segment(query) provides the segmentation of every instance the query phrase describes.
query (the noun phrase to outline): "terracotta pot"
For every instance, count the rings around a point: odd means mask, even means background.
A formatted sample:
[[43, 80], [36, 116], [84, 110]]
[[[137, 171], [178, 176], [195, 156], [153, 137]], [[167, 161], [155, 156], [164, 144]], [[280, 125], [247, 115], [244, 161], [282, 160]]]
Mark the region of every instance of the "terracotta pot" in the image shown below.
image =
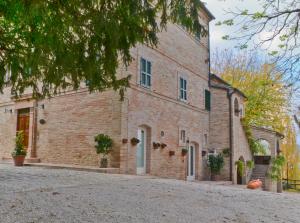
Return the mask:
[[25, 155], [17, 155], [19, 156], [14, 156], [13, 158], [15, 167], [16, 166], [23, 166], [24, 165]]
[[211, 181], [220, 181], [221, 177], [220, 174], [211, 174]]
[[262, 185], [262, 184], [261, 180], [257, 179], [258, 180], [253, 180], [248, 183], [247, 188], [252, 189], [257, 189], [261, 187]]
[[107, 168], [108, 166], [108, 159], [106, 158], [101, 158], [100, 164], [100, 168]]

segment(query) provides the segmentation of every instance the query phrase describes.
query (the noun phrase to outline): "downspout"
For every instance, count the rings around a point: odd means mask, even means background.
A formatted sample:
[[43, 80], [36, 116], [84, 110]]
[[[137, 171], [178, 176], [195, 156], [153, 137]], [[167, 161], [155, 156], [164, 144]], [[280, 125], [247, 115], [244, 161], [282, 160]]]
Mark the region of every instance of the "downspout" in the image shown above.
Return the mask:
[[208, 59], [209, 64], [208, 81], [209, 79], [208, 83], [209, 81], [208, 85], [211, 86], [211, 56], [210, 41], [210, 23], [208, 23], [208, 54], [209, 58]]
[[230, 152], [230, 181], [232, 181], [232, 176], [233, 170], [232, 166], [233, 162], [233, 140], [232, 135], [233, 137], [233, 131], [232, 108], [232, 95], [234, 92], [233, 90], [229, 89], [228, 88], [227, 93], [229, 101], [229, 130], [230, 128], [229, 135]]

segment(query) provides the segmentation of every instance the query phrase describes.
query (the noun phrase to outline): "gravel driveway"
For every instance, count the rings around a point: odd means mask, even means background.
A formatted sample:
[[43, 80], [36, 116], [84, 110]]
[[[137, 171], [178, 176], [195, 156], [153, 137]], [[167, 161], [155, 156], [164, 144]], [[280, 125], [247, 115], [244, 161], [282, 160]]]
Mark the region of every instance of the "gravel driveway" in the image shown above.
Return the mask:
[[218, 222], [235, 222], [239, 223], [254, 222], [300, 222], [300, 194], [281, 194], [259, 191], [252, 191], [229, 186], [213, 185], [165, 179], [157, 179], [150, 177], [142, 177], [122, 175], [112, 175], [78, 171], [29, 167], [17, 168], [10, 165], [0, 164], [0, 223], [66, 222], [71, 223], [80, 222], [119, 222], [126, 223], [132, 222], [141, 223], [146, 222], [169, 223], [182, 222], [186, 223], [193, 222], [205, 223]]

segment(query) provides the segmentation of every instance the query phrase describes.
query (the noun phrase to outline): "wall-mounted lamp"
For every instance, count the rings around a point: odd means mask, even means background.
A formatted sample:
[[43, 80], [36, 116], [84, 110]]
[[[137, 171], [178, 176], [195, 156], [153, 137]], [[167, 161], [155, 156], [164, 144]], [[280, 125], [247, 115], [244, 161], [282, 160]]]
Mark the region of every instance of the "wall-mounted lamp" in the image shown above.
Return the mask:
[[12, 114], [13, 113], [13, 109], [9, 109], [5, 108], [4, 113], [8, 113]]

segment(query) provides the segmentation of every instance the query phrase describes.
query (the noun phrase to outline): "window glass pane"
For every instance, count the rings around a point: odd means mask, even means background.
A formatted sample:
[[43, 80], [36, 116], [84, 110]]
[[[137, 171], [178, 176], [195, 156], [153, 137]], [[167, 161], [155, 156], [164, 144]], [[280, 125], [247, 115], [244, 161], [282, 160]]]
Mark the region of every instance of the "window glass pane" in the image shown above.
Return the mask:
[[144, 86], [146, 83], [146, 75], [147, 74], [143, 73], [141, 75], [141, 82]]
[[151, 74], [151, 62], [148, 61], [147, 64], [147, 73], [150, 74]]
[[146, 72], [146, 60], [142, 58], [141, 61], [141, 70], [142, 72]]
[[184, 79], [180, 78], [180, 89], [184, 88], [183, 87], [183, 80]]
[[146, 85], [150, 87], [151, 85], [151, 76], [149, 75], [145, 76], [147, 77], [147, 80]]
[[183, 99], [184, 98], [184, 94], [182, 88], [180, 91], [180, 99]]
[[187, 87], [187, 82], [188, 81], [184, 80], [184, 88], [186, 91]]

